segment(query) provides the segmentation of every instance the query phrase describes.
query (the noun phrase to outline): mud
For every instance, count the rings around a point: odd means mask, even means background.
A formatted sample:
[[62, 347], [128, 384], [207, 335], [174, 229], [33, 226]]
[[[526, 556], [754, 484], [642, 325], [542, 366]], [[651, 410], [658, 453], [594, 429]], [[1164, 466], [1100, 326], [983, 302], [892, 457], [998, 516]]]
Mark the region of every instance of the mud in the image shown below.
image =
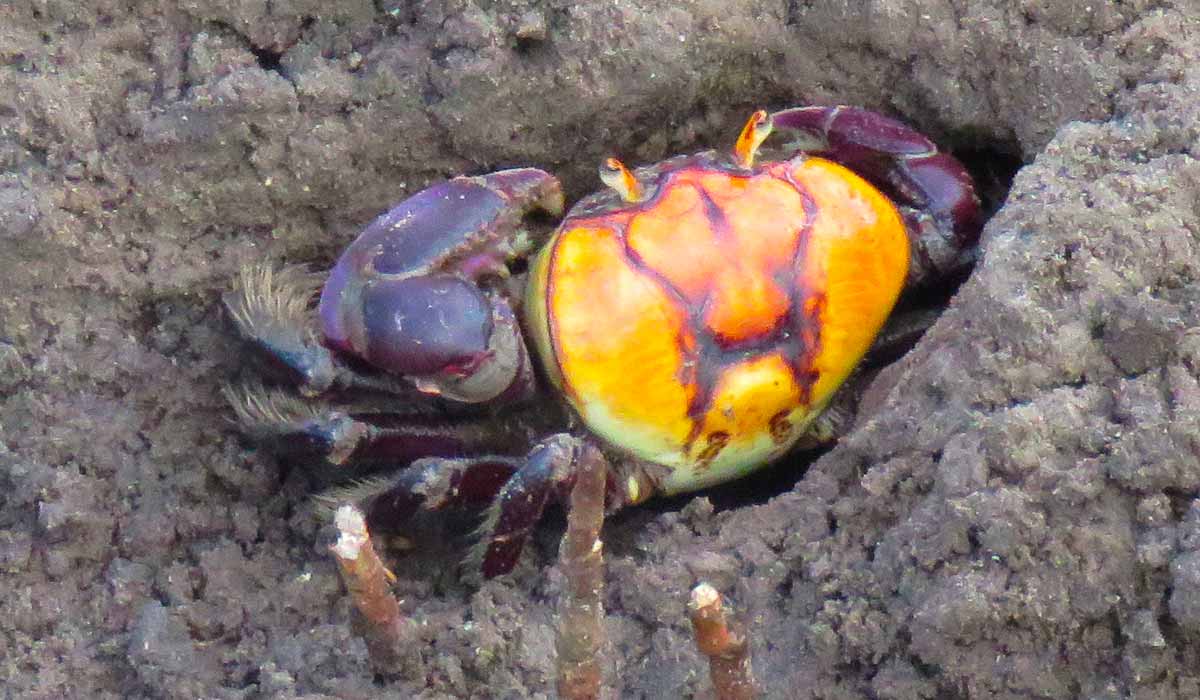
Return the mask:
[[756, 670], [769, 698], [1200, 698], [1200, 84], [1195, 3], [878, 0], [867, 4], [697, 1], [685, 3], [203, 1], [148, 3], [18, 0], [0, 7], [0, 633], [0, 676], [6, 698], [550, 697], [553, 684], [553, 605], [562, 586], [553, 558], [562, 523], [551, 522], [511, 577], [472, 588], [452, 568], [462, 549], [433, 535], [395, 562], [403, 608], [420, 622], [425, 678], [378, 678], [369, 671], [303, 473], [250, 450], [234, 432], [219, 387], [237, 373], [239, 352], [216, 302], [241, 264], [266, 257], [327, 265], [358, 228], [389, 204], [443, 176], [522, 163], [557, 171], [574, 197], [595, 186], [594, 165], [610, 152], [636, 163], [728, 142], [751, 107], [845, 102], [901, 116], [966, 157], [997, 197], [1013, 164], [1023, 165], [985, 232], [982, 260], [929, 333], [870, 386], [855, 432], [817, 460], [792, 460], [746, 486], [630, 512], [607, 525], [607, 681], [615, 697], [709, 697], [711, 691], [684, 614], [687, 589], [702, 577], [726, 592], [750, 625]]

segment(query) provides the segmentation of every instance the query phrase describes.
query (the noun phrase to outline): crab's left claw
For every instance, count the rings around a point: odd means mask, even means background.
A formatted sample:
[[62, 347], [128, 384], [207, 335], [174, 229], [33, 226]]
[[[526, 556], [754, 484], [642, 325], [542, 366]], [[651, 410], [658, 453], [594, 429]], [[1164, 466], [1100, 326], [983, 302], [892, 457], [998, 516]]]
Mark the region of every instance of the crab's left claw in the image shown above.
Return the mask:
[[377, 369], [406, 378], [423, 392], [465, 402], [480, 402], [500, 396], [530, 369], [520, 330], [508, 302], [501, 295], [483, 291], [472, 281], [446, 272], [393, 279], [374, 279], [343, 294], [323, 297], [322, 310], [333, 306], [337, 325], [348, 332], [334, 336], [326, 315], [327, 341], [354, 354]]
[[421, 191], [379, 217], [347, 248], [330, 274], [321, 295], [319, 311], [326, 343], [389, 374], [405, 377], [423, 392], [465, 402], [479, 402], [526, 391], [532, 386], [532, 374], [520, 330], [504, 293], [485, 280], [507, 276], [507, 262], [527, 254], [533, 245], [532, 236], [522, 228], [523, 218], [534, 209], [557, 215], [563, 210], [563, 195], [557, 179], [537, 169], [515, 169], [473, 178], [456, 178]]

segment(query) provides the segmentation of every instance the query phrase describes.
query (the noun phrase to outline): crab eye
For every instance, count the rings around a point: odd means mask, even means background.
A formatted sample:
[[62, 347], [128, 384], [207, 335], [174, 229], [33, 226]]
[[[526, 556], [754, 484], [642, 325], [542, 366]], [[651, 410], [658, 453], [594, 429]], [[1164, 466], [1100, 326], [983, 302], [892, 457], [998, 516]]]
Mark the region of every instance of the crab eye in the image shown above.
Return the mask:
[[640, 202], [644, 197], [644, 193], [640, 183], [622, 162], [614, 157], [609, 157], [604, 160], [599, 168], [599, 176], [602, 182], [618, 193], [625, 202]]
[[351, 335], [355, 352], [370, 364], [387, 372], [409, 376], [469, 370], [486, 357], [492, 328], [491, 304], [474, 284], [452, 275], [431, 275], [392, 280], [377, 280], [362, 289], [361, 316], [350, 320], [350, 326], [359, 325]]

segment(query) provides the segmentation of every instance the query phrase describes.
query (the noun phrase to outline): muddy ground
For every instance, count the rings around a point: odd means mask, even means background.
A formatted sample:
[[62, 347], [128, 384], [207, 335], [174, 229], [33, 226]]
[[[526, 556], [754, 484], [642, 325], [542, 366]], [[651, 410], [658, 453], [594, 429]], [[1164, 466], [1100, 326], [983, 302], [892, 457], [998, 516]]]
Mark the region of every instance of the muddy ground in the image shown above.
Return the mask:
[[1200, 698], [1200, 37], [1196, 2], [874, 0], [867, 3], [695, 0], [691, 2], [194, 0], [174, 2], [18, 0], [0, 6], [0, 673], [6, 698], [547, 697], [553, 693], [553, 606], [562, 584], [553, 559], [562, 521], [552, 520], [512, 576], [471, 588], [453, 573], [459, 545], [434, 546], [395, 561], [404, 608], [422, 624], [421, 677], [377, 678], [347, 624], [350, 615], [303, 472], [250, 449], [233, 430], [219, 387], [238, 373], [239, 351], [217, 302], [241, 264], [267, 258], [326, 265], [362, 224], [397, 199], [447, 175], [526, 163], [559, 172], [574, 196], [594, 186], [594, 164], [611, 151], [637, 163], [729, 141], [751, 107], [847, 102], [905, 118], [963, 156], [986, 184], [999, 209], [986, 227], [982, 260], [925, 339], [873, 383], [855, 432], [817, 460], [795, 459], [743, 487], [630, 512], [607, 526], [608, 682], [615, 697], [706, 697], [711, 691], [684, 617], [685, 592], [701, 576], [725, 591], [750, 623], [757, 674], [772, 699]]

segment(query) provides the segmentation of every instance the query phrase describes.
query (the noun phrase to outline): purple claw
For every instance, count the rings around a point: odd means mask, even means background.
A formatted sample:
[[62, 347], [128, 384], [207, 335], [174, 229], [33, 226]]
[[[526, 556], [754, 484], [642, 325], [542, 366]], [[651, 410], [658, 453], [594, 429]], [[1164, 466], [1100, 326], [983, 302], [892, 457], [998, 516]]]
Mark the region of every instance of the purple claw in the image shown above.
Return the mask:
[[497, 264], [502, 264], [504, 255], [514, 252], [506, 235], [518, 226], [522, 217], [533, 209], [543, 209], [555, 215], [561, 212], [563, 197], [558, 181], [542, 170], [523, 168], [497, 172], [478, 177], [459, 177], [430, 187], [410, 197], [375, 219], [345, 251], [331, 272], [326, 287], [327, 294], [336, 294], [356, 278], [389, 275], [414, 275], [438, 270], [455, 271], [459, 259], [490, 253]]
[[843, 107], [803, 107], [780, 111], [771, 116], [774, 129], [794, 130], [806, 132], [822, 140], [829, 150], [849, 159], [865, 162], [877, 161], [882, 153], [893, 157], [930, 155], [937, 152], [937, 147], [930, 140], [901, 122], [861, 108]]
[[974, 244], [978, 238], [982, 225], [982, 215], [971, 177], [959, 161], [948, 154], [938, 153], [927, 157], [908, 161], [906, 167], [895, 173], [900, 186], [910, 188], [925, 200], [916, 199], [919, 207], [931, 213], [936, 220], [940, 218], [949, 222], [958, 243], [964, 247]]
[[438, 271], [461, 272], [458, 263], [469, 259], [470, 274], [461, 275], [474, 281], [482, 273], [503, 267], [505, 257], [515, 253], [510, 235], [530, 208], [546, 208], [561, 212], [562, 194], [558, 181], [540, 169], [516, 169], [474, 178], [459, 177], [423, 190], [376, 218], [345, 250], [330, 273], [321, 294], [320, 313], [326, 335], [336, 345], [345, 345], [350, 335], [346, 315], [361, 297], [361, 288], [375, 280], [423, 275]]
[[383, 275], [400, 274], [427, 269], [450, 250], [488, 230], [505, 209], [505, 200], [492, 189], [467, 179], [455, 179], [429, 188], [408, 199], [375, 220], [346, 252], [351, 255], [364, 249], [374, 272]]
[[[486, 359], [492, 327], [492, 314], [490, 302], [475, 284], [454, 276], [439, 274], [396, 279], [382, 279], [363, 287], [358, 303], [338, 307], [344, 316], [326, 324], [327, 342], [341, 350], [355, 350], [361, 359], [380, 369], [399, 375], [423, 375], [445, 371], [467, 371]], [[345, 333], [334, 335], [331, 326]]]
[[423, 391], [470, 403], [513, 396], [514, 386], [532, 382], [523, 341], [506, 301], [497, 294], [484, 291], [479, 285], [487, 275], [507, 275], [506, 261], [526, 253], [532, 244], [520, 231], [521, 219], [534, 208], [561, 214], [564, 199], [558, 181], [543, 171], [528, 168], [508, 170], [472, 178], [456, 178], [421, 191], [374, 220], [340, 257], [322, 289], [319, 309], [326, 345], [390, 374], [407, 377]]

